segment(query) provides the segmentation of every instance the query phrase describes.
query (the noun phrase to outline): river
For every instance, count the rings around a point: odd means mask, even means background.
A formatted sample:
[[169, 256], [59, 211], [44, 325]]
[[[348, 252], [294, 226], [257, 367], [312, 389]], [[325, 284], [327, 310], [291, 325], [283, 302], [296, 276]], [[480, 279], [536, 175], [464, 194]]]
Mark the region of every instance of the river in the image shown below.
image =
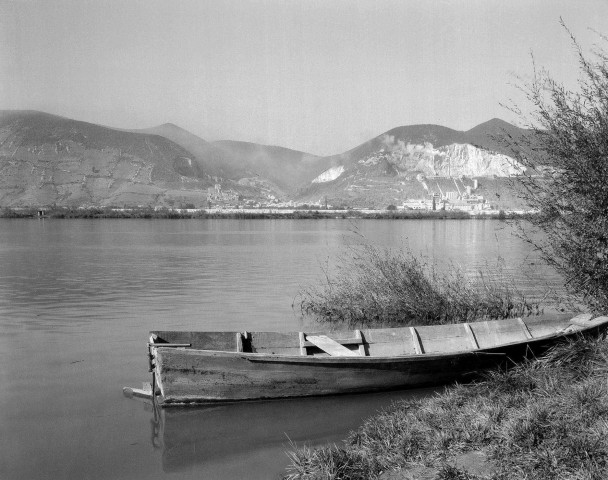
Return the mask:
[[317, 444], [339, 441], [366, 418], [397, 399], [430, 394], [427, 390], [275, 402], [166, 412], [157, 420], [146, 403], [124, 397], [120, 388], [148, 381], [146, 350], [147, 331], [159, 329], [210, 330], [302, 330], [311, 325], [292, 306], [300, 289], [321, 280], [323, 266], [333, 264], [346, 245], [363, 241], [392, 248], [406, 248], [442, 262], [455, 262], [471, 272], [485, 265], [495, 266], [498, 259], [528, 294], [541, 296], [546, 286], [560, 285], [558, 276], [543, 265], [529, 246], [513, 235], [513, 228], [504, 222], [487, 220], [114, 220], [0, 220], [0, 478], [5, 479], [258, 479], [276, 478], [285, 471], [289, 442]]

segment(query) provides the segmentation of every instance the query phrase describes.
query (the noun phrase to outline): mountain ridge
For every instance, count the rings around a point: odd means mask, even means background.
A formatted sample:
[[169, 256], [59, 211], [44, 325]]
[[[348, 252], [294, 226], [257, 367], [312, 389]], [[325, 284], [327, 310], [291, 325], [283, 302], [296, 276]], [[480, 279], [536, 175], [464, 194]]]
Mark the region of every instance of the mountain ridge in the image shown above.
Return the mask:
[[[401, 201], [410, 191], [420, 195], [420, 185], [413, 183], [419, 175], [446, 176], [479, 174], [502, 177], [520, 173], [508, 155], [508, 149], [495, 138], [503, 131], [515, 138], [528, 132], [495, 117], [464, 132], [433, 124], [425, 124], [395, 127], [341, 154], [322, 157], [283, 147], [231, 140], [209, 142], [172, 123], [167, 123], [144, 129], [117, 129], [32, 110], [0, 110], [0, 205], [50, 204], [91, 205], [112, 204], [177, 205], [190, 204], [206, 206], [212, 192], [214, 200], [228, 199], [233, 203], [245, 198], [260, 203], [275, 201], [311, 201], [329, 197], [347, 204], [365, 204]], [[401, 189], [401, 197], [387, 194], [410, 182], [410, 189]]]

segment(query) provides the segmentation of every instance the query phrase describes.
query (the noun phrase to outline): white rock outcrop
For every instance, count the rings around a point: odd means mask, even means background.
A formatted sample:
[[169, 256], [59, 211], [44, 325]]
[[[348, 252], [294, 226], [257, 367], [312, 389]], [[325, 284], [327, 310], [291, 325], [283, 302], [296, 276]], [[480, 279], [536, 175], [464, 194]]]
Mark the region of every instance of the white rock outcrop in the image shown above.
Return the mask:
[[313, 180], [312, 179], [312, 183], [323, 183], [332, 181], [338, 178], [345, 170], [343, 165], [339, 165], [341, 166], [332, 167], [322, 173]]
[[482, 177], [492, 176], [505, 177], [522, 174], [526, 169], [514, 159], [506, 155], [493, 152], [479, 148], [469, 144], [460, 144], [456, 143], [436, 148], [431, 143], [413, 144], [398, 141], [357, 162], [368, 167], [376, 164], [383, 159], [387, 161], [401, 174], [409, 172], [420, 172], [425, 175], [432, 176], [453, 177], [457, 176]]

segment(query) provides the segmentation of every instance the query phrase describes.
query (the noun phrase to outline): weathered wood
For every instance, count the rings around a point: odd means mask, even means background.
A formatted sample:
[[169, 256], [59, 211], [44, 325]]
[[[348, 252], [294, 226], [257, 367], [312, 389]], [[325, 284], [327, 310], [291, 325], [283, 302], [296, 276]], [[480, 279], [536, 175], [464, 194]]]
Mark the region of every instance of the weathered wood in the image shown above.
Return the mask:
[[408, 327], [399, 327], [400, 328], [364, 329], [361, 330], [362, 335], [365, 339], [365, 345], [369, 356], [387, 356], [414, 355], [416, 354], [412, 340], [411, 332]]
[[475, 335], [471, 328], [471, 327], [468, 323], [464, 323], [463, 325], [469, 339], [471, 343], [472, 348], [474, 349], [478, 349], [479, 347], [478, 343], [475, 337]]
[[191, 343], [150, 343], [149, 346], [154, 347], [159, 347], [178, 348], [184, 348], [191, 347]]
[[608, 321], [608, 316], [598, 316], [600, 317], [596, 317], [589, 321], [593, 324], [596, 325], [600, 325], [607, 321]]
[[157, 335], [157, 340], [155, 343], [178, 343], [190, 344], [193, 349], [215, 350], [222, 351], [234, 351], [235, 331], [219, 332], [179, 331], [154, 331], [150, 333]]
[[527, 325], [520, 316], [519, 318], [518, 316], [517, 320], [522, 329], [523, 332], [527, 339], [532, 339], [533, 337]]
[[[288, 333], [256, 332], [241, 337], [245, 351], [252, 345], [252, 351], [235, 352], [235, 332], [161, 332], [158, 340], [174, 343], [191, 338], [193, 348], [161, 348], [167, 344], [157, 343], [150, 349], [153, 359], [154, 378], [159, 391], [159, 401], [162, 406], [177, 404], [228, 402], [269, 398], [279, 398], [361, 392], [438, 384], [454, 380], [467, 380], [485, 368], [509, 365], [530, 355], [538, 355], [565, 336], [596, 333], [608, 328], [608, 317], [576, 317], [572, 319], [561, 316], [555, 318], [527, 319], [528, 336], [517, 319], [437, 326], [404, 327], [393, 329], [367, 329], [353, 332], [357, 342], [344, 345], [322, 334]], [[331, 333], [338, 339], [347, 340], [354, 335], [350, 332]], [[222, 348], [200, 349], [193, 347], [207, 343]], [[125, 393], [143, 393], [146, 389], [124, 389]], [[225, 341], [231, 338], [231, 350], [224, 349]], [[369, 356], [360, 355], [362, 346]], [[474, 349], [473, 339], [479, 347]]]
[[363, 337], [361, 331], [357, 329], [357, 330], [354, 331], [355, 335], [355, 339], [359, 341], [360, 343], [358, 350], [360, 356], [366, 356], [365, 346], [364, 344]]
[[236, 352], [243, 352], [243, 338], [241, 333], [237, 331], [236, 336]]
[[423, 346], [424, 353], [444, 353], [471, 350], [471, 343], [466, 331], [461, 324], [449, 324], [447, 325], [432, 325], [415, 327], [420, 341]]
[[250, 332], [251, 340], [251, 351], [255, 353], [259, 353], [281, 355], [300, 355], [300, 341], [298, 332], [289, 332], [285, 333], [277, 332]]
[[517, 342], [524, 342], [528, 340], [519, 322], [515, 319], [505, 319], [507, 320], [487, 321], [469, 323], [474, 333], [480, 348], [490, 348], [501, 345]]
[[147, 389], [140, 389], [132, 387], [123, 387], [123, 393], [126, 397], [130, 398], [134, 397], [148, 399], [152, 400], [152, 392], [151, 388]]
[[569, 320], [568, 324], [584, 327], [591, 325], [588, 323], [592, 320], [593, 316], [592, 314], [580, 314]]
[[299, 332], [300, 350], [300, 355], [306, 356], [307, 355], [307, 351], [305, 343], [306, 343], [305, 339], [305, 335], [304, 332]]
[[358, 354], [347, 348], [330, 338], [325, 335], [306, 335], [307, 340], [322, 350], [335, 357], [343, 357], [358, 356]]
[[424, 351], [416, 328], [412, 327], [410, 327], [410, 331], [415, 352], [415, 353], [419, 355], [423, 353]]
[[[337, 343], [343, 345], [360, 345], [363, 343], [362, 339], [354, 338], [339, 339], [335, 338], [332, 335], [332, 340]], [[315, 346], [312, 342], [308, 341], [306, 341], [304, 345], [307, 347], [311, 347]], [[308, 336], [305, 337], [308, 338]]]

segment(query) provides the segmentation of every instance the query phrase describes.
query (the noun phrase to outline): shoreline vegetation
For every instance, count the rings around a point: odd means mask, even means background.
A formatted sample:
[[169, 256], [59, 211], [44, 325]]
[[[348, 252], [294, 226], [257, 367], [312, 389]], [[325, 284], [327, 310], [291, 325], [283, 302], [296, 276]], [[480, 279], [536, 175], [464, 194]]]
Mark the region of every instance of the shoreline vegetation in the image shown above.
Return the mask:
[[500, 259], [494, 265], [487, 265], [472, 275], [453, 263], [441, 265], [429, 258], [415, 255], [408, 250], [392, 250], [363, 243], [351, 245], [337, 258], [336, 265], [324, 267], [324, 282], [302, 289], [298, 294], [300, 311], [305, 316], [309, 316], [326, 325], [341, 324], [350, 328], [369, 328], [416, 325], [431, 325], [478, 321], [488, 319], [502, 319], [543, 314], [540, 303], [528, 299], [518, 287], [513, 278], [506, 273]]
[[[341, 444], [316, 448], [291, 446], [291, 463], [284, 478], [291, 480], [401, 480], [412, 479], [459, 480], [487, 479], [496, 480], [604, 480], [608, 471], [608, 333], [602, 332], [595, 338], [580, 335], [576, 340], [565, 340], [542, 356], [504, 370], [487, 371], [482, 382], [451, 386], [429, 399], [401, 402], [367, 420]], [[515, 158], [528, 168], [520, 192], [521, 199], [538, 213], [529, 217], [529, 224], [520, 223], [520, 233], [564, 279], [564, 286], [586, 309], [599, 315], [608, 313], [608, 220], [605, 213], [608, 202], [608, 53], [600, 46], [593, 49], [594, 60], [588, 60], [571, 32], [560, 19], [571, 40], [581, 68], [577, 91], [572, 91], [535, 66], [533, 81], [520, 87], [533, 108], [527, 123], [531, 134], [518, 141], [505, 132], [502, 139], [513, 148]], [[386, 268], [382, 257], [354, 263], [355, 274], [366, 271], [376, 279], [329, 277], [321, 291], [303, 296], [302, 309], [327, 319], [350, 322], [358, 306], [347, 305], [354, 298], [345, 285], [387, 288], [394, 267]], [[387, 308], [402, 305], [405, 313], [417, 314], [430, 322], [452, 321], [453, 306], [448, 304], [439, 315], [408, 310], [411, 302], [387, 302]], [[406, 294], [415, 299], [418, 291], [441, 297], [447, 287], [441, 281], [427, 289], [424, 277]], [[536, 168], [548, 164], [553, 172], [548, 180], [535, 174]], [[361, 304], [365, 309], [382, 292], [372, 291]], [[476, 457], [478, 462], [457, 462], [464, 456]], [[459, 296], [444, 295], [457, 305]], [[522, 116], [516, 104], [511, 110]], [[598, 33], [601, 40], [608, 43], [608, 38]], [[375, 264], [371, 270], [364, 261]]]
[[[284, 480], [407, 480], [412, 479], [457, 480], [534, 478], [546, 480], [558, 478], [566, 471], [574, 473], [571, 478], [598, 479], [608, 464], [608, 386], [601, 374], [608, 372], [608, 344], [597, 340], [571, 342], [552, 350], [543, 358], [508, 370], [488, 372], [476, 383], [452, 386], [431, 398], [399, 402], [369, 419], [342, 443], [314, 448], [291, 443], [288, 453], [290, 461]], [[312, 316], [322, 323], [350, 328], [439, 324], [543, 314], [540, 302], [530, 301], [518, 288], [499, 261], [470, 276], [455, 264], [440, 265], [406, 250], [391, 250], [363, 243], [349, 246], [332, 267], [324, 267], [325, 281], [319, 285], [303, 289], [299, 295], [299, 306], [303, 315]], [[581, 408], [590, 407], [580, 423]], [[563, 439], [566, 432], [573, 438]]]
[[[289, 456], [291, 460], [285, 480], [338, 479], [342, 480], [407, 479], [466, 480], [489, 479], [499, 480], [522, 479], [548, 480], [561, 479], [601, 480], [608, 469], [608, 341], [604, 337], [597, 339], [581, 339], [556, 346], [543, 357], [515, 367], [505, 372], [495, 371], [487, 374], [485, 380], [472, 384], [451, 386], [429, 399], [400, 401], [369, 419], [341, 444], [316, 448], [292, 446]], [[464, 457], [474, 457], [475, 461], [457, 462]]]
[[109, 207], [81, 207], [77, 208], [65, 207], [5, 207], [0, 209], [0, 218], [26, 219], [31, 218], [84, 219], [241, 219], [339, 219], [392, 219], [396, 220], [419, 219], [454, 219], [458, 220], [471, 219], [495, 219], [504, 220], [525, 218], [532, 214], [528, 212], [496, 210], [476, 212], [437, 210], [383, 210], [335, 209], [331, 210], [319, 209], [281, 209], [277, 208], [247, 209], [179, 209], [144, 207], [123, 208]]

